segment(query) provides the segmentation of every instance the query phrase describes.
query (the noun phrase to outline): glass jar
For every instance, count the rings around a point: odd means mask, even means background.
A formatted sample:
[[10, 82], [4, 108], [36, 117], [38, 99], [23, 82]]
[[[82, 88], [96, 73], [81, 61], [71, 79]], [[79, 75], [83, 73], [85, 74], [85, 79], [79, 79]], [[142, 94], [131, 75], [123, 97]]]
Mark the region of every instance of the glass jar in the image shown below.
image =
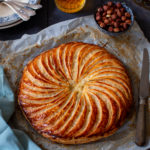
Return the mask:
[[86, 2], [86, 0], [55, 0], [55, 5], [56, 3], [57, 8], [64, 12], [69, 13], [74, 13], [80, 11], [84, 6]]

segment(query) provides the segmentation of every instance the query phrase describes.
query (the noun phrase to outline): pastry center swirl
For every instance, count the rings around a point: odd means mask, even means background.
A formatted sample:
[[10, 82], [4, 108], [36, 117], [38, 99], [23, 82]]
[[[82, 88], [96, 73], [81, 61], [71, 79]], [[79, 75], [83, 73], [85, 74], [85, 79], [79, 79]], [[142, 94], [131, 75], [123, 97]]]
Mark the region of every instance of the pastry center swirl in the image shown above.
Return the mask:
[[72, 91], [77, 92], [81, 94], [83, 91], [84, 93], [84, 90], [86, 86], [86, 82], [82, 80], [83, 81], [76, 82], [72, 81], [68, 82], [70, 83], [69, 86], [69, 90]]

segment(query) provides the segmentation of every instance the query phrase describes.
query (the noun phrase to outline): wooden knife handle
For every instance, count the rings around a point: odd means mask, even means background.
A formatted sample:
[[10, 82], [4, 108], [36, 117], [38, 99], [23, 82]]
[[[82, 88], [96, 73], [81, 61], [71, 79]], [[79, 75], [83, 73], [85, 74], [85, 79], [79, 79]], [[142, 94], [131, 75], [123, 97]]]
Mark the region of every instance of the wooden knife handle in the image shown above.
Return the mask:
[[136, 136], [135, 143], [139, 146], [143, 146], [145, 144], [146, 138], [146, 131], [145, 133], [146, 129], [146, 99], [140, 98], [138, 112], [137, 110], [137, 115], [136, 130]]

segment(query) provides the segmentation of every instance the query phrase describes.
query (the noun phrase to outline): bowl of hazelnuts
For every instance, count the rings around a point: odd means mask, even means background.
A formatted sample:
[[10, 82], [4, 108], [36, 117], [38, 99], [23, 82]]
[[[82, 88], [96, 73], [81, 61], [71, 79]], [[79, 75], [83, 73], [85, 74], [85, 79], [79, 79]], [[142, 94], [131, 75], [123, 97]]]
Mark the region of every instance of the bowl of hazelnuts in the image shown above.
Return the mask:
[[134, 20], [134, 16], [132, 11], [125, 3], [117, 2], [107, 1], [109, 2], [106, 2], [97, 8], [95, 13], [94, 16], [96, 22], [100, 30], [105, 33], [112, 36], [119, 35], [125, 32], [130, 29], [133, 24]]

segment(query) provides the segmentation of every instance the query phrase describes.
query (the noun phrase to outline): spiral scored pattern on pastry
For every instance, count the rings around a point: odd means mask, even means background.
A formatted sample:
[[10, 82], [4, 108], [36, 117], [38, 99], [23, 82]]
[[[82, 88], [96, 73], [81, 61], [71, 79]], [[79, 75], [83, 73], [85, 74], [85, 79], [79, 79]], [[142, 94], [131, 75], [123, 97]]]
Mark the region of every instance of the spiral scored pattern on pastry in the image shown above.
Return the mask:
[[63, 44], [58, 47], [43, 53], [35, 58], [25, 67], [20, 84], [20, 90], [18, 100], [22, 110], [27, 119], [34, 128], [42, 135], [56, 142], [70, 144], [81, 143], [85, 143], [99, 139], [110, 135], [115, 132], [118, 127], [123, 123], [132, 104], [132, 97], [130, 81], [125, 69], [121, 62], [111, 54], [104, 49], [98, 46], [90, 44], [74, 42]]

